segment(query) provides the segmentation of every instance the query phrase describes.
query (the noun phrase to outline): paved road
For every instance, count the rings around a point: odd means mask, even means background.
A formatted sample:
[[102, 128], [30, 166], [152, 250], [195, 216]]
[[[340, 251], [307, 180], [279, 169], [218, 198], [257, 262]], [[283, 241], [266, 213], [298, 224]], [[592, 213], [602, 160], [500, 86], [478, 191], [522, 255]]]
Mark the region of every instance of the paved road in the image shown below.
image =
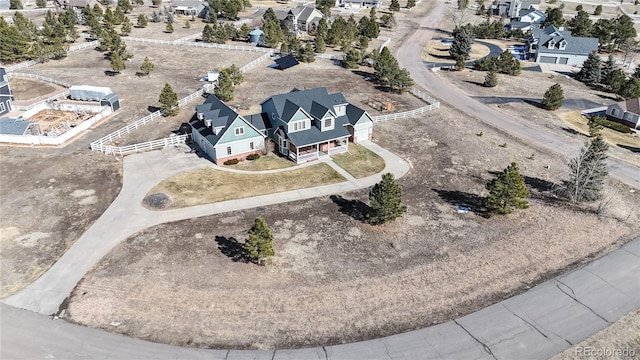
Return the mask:
[[317, 187], [210, 204], [162, 211], [151, 211], [141, 206], [144, 196], [158, 183], [164, 179], [183, 172], [212, 166], [210, 162], [193, 154], [184, 146], [167, 148], [163, 150], [131, 155], [124, 158], [123, 171], [123, 184], [121, 192], [107, 210], [47, 272], [20, 292], [1, 301], [4, 303], [18, 308], [30, 310], [45, 315], [57, 314], [60, 306], [83, 276], [97, 264], [112, 248], [131, 235], [146, 228], [166, 222], [215, 214], [347, 192], [371, 186], [380, 181], [382, 173], [391, 172], [399, 179], [409, 171], [409, 163], [372, 142], [366, 142], [362, 144], [378, 154], [385, 160], [386, 166], [381, 173], [361, 179], [355, 179], [331, 161], [327, 162], [347, 178], [345, 182]]
[[[433, 26], [439, 24], [446, 9], [444, 2], [438, 1], [431, 13], [422, 19], [417, 31], [411, 36], [398, 48], [396, 56], [400, 64], [409, 70], [415, 82], [441, 101], [450, 105], [476, 119], [525, 141], [530, 145], [545, 150], [549, 150], [568, 158], [576, 155], [583, 144], [582, 139], [574, 138], [569, 138], [538, 125], [520, 120], [497, 111], [466, 95], [463, 91], [452, 86], [428, 69], [421, 59], [421, 53], [428, 40], [434, 36], [434, 30]], [[617, 159], [610, 158], [608, 162], [610, 170], [610, 175], [635, 188], [640, 188], [640, 170], [633, 165]]]
[[522, 294], [453, 321], [411, 332], [358, 343], [293, 350], [258, 351], [214, 350], [183, 348], [143, 341], [76, 325], [0, 304], [0, 358], [8, 359], [227, 359], [319, 360], [324, 359], [365, 360], [386, 359], [546, 359], [604, 328], [640, 306], [640, 237], [584, 267], [543, 283]]
[[[503, 104], [517, 102], [525, 102], [531, 104], [531, 106], [538, 106], [541, 102], [542, 98], [528, 98], [522, 97], [500, 96], [472, 96], [471, 98], [479, 101], [485, 104]], [[583, 110], [606, 106], [605, 104], [595, 102], [585, 99], [564, 99], [562, 108], [568, 110]], [[613, 101], [609, 102], [613, 104]]]

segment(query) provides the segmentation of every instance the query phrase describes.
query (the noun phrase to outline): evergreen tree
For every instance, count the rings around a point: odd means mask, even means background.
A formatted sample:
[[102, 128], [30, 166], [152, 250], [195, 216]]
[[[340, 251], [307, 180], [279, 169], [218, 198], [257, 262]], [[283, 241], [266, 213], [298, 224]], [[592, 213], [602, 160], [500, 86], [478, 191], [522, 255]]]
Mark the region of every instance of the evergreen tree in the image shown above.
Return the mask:
[[584, 11], [579, 11], [575, 17], [568, 21], [567, 25], [567, 29], [571, 31], [571, 36], [582, 37], [590, 37], [593, 30], [593, 22], [589, 18], [589, 14]]
[[117, 7], [118, 7], [125, 13], [130, 13], [133, 8], [132, 4], [131, 4], [130, 0], [118, 0], [117, 3]]
[[565, 21], [562, 13], [562, 9], [558, 8], [547, 8], [545, 11], [546, 17], [545, 21], [544, 21], [542, 26], [545, 27], [551, 25], [555, 26], [556, 28], [561, 27], [564, 23]]
[[334, 45], [338, 44], [344, 36], [346, 29], [347, 24], [345, 20], [340, 16], [338, 16], [331, 25], [332, 26], [328, 29], [327, 36], [325, 39], [326, 43], [330, 45]]
[[402, 190], [395, 180], [393, 174], [389, 173], [382, 174], [382, 180], [371, 188], [369, 193], [370, 211], [367, 215], [367, 222], [375, 225], [382, 224], [388, 221], [392, 221], [401, 216], [406, 212], [406, 207], [402, 203]]
[[615, 69], [616, 68], [614, 59], [612, 55], [609, 55], [609, 56], [606, 62], [602, 65], [601, 72], [601, 77], [600, 82], [605, 85], [609, 86], [611, 83], [611, 78], [612, 74]]
[[308, 63], [314, 62], [315, 60], [315, 54], [313, 45], [311, 43], [307, 43], [304, 47], [303, 52], [302, 61]]
[[493, 71], [488, 71], [485, 77], [483, 85], [486, 87], [495, 87], [497, 84], [497, 76], [495, 72]]
[[239, 31], [239, 35], [238, 35], [242, 41], [248, 41], [249, 35], [249, 34], [251, 31], [250, 27], [245, 23], [243, 23], [240, 28]]
[[131, 33], [132, 29], [132, 24], [128, 17], [125, 17], [121, 27], [121, 33], [123, 36], [127, 36]]
[[458, 56], [457, 60], [456, 58], [455, 69], [458, 71], [462, 71], [466, 68], [466, 64], [465, 59], [463, 56]]
[[345, 54], [342, 61], [342, 65], [347, 68], [354, 69], [359, 68], [360, 64], [362, 63], [362, 59], [361, 52], [353, 48], [349, 48]]
[[47, 1], [45, 0], [36, 0], [36, 6], [39, 8], [45, 8], [47, 3]]
[[600, 58], [594, 50], [584, 62], [582, 67], [580, 71], [576, 74], [576, 80], [589, 84], [593, 84], [601, 82], [601, 62]]
[[184, 26], [186, 29], [190, 29], [191, 27], [190, 22], [189, 20], [185, 20], [185, 24]]
[[169, 33], [173, 33], [174, 32], [174, 28], [172, 24], [172, 23], [168, 22], [170, 23], [167, 23], [166, 27], [165, 32]]
[[604, 186], [604, 181], [608, 173], [606, 162], [608, 146], [604, 141], [599, 133], [594, 136], [589, 143], [584, 146], [578, 156], [570, 160], [568, 168], [568, 175], [569, 179], [564, 181], [558, 192], [562, 196], [574, 203], [595, 201], [602, 197]]
[[24, 8], [22, 3], [21, 0], [10, 0], [9, 4], [9, 8], [10, 10], [14, 10], [23, 9]]
[[608, 80], [608, 85], [612, 92], [616, 94], [620, 93], [625, 85], [626, 79], [626, 75], [622, 69], [616, 68], [611, 73]]
[[274, 237], [265, 221], [262, 217], [255, 218], [255, 221], [248, 233], [249, 235], [243, 247], [251, 261], [262, 266], [265, 262], [265, 259], [275, 255], [273, 244]]
[[223, 72], [227, 74], [231, 80], [232, 84], [235, 86], [241, 84], [244, 80], [244, 76], [242, 72], [240, 70], [237, 65], [233, 64], [232, 65], [228, 67], [221, 70], [221, 74]]
[[472, 36], [469, 27], [465, 26], [460, 27], [456, 27], [453, 32], [453, 40], [449, 52], [450, 56], [454, 59], [461, 57], [466, 60], [469, 56], [471, 49], [472, 40]]
[[515, 58], [514, 58], [512, 54], [509, 50], [505, 50], [498, 58], [496, 64], [500, 72], [501, 73], [513, 76], [518, 76], [521, 72], [521, 65], [519, 61]]
[[118, 53], [115, 53], [110, 56], [110, 64], [111, 68], [114, 73], [119, 73], [126, 68], [126, 65], [124, 61], [120, 56]]
[[161, 103], [161, 108], [164, 112], [164, 116], [174, 116], [178, 114], [180, 110], [177, 95], [171, 86], [166, 82], [165, 85], [160, 95], [159, 100], [160, 105]]
[[113, 11], [110, 9], [112, 8], [107, 8], [104, 13], [103, 18], [104, 23], [107, 25], [111, 25], [115, 24], [115, 17]]
[[389, 13], [391, 14], [386, 14], [382, 15], [380, 21], [381, 19], [382, 26], [386, 28], [391, 28], [395, 27], [396, 23], [393, 13]]
[[325, 18], [321, 18], [318, 23], [318, 25], [316, 31], [316, 37], [322, 37], [326, 42], [326, 38], [328, 33], [328, 24]]
[[139, 14], [137, 21], [137, 27], [141, 28], [145, 28], [147, 26], [148, 22], [148, 21], [147, 17], [143, 14]]
[[593, 138], [594, 137], [600, 134], [600, 130], [601, 131], [603, 127], [601, 124], [601, 122], [603, 118], [599, 116], [590, 116], [588, 118], [589, 136]]
[[150, 73], [153, 71], [155, 67], [154, 63], [149, 60], [148, 57], [145, 57], [142, 64], [140, 68], [140, 73], [147, 76], [150, 76]]
[[636, 98], [640, 97], [640, 79], [633, 76], [626, 80], [623, 87], [616, 93], [625, 99], [629, 99]]
[[122, 24], [125, 18], [125, 14], [123, 10], [118, 6], [117, 6], [113, 14], [114, 19], [113, 23], [114, 25], [118, 25]]
[[400, 93], [403, 93], [409, 90], [413, 87], [414, 83], [413, 79], [412, 79], [408, 70], [403, 68], [397, 70], [393, 77], [390, 79], [389, 86], [393, 89]]
[[597, 5], [594, 11], [594, 15], [596, 15], [597, 16], [602, 14], [602, 5]]
[[270, 6], [265, 12], [263, 15], [263, 21], [265, 24], [271, 21], [278, 22], [278, 20], [277, 16], [274, 11]]
[[541, 104], [544, 109], [550, 110], [554, 110], [559, 109], [562, 105], [564, 98], [562, 87], [556, 83], [549, 88], [545, 93]]
[[5, 21], [3, 17], [0, 17], [0, 58], [4, 62], [15, 62], [25, 60], [29, 58], [31, 53], [29, 43], [30, 39], [25, 34], [21, 33], [15, 25], [10, 25]]
[[365, 36], [360, 36], [359, 41], [359, 47], [361, 51], [361, 52], [366, 53], [367, 50], [369, 45], [369, 38]]
[[284, 36], [282, 28], [280, 26], [279, 21], [270, 20], [263, 25], [264, 39], [264, 44], [269, 47], [275, 48], [284, 41]]
[[501, 214], [510, 214], [514, 209], [524, 209], [529, 207], [526, 198], [529, 194], [524, 181], [524, 177], [520, 174], [518, 166], [515, 162], [513, 162], [494, 179], [487, 183], [486, 187], [489, 193], [485, 201], [485, 205], [490, 212]]
[[416, 0], [408, 0], [407, 3], [406, 7], [410, 9], [414, 7], [415, 7], [416, 3]]
[[204, 27], [202, 34], [202, 39], [203, 41], [208, 43], [213, 42], [214, 34], [214, 32], [212, 26], [208, 24], [207, 23]]
[[399, 11], [400, 9], [399, 1], [397, 0], [391, 0], [391, 2], [389, 6], [389, 9], [392, 11]]
[[315, 44], [314, 51], [317, 53], [323, 53], [326, 51], [326, 47], [325, 43], [324, 38], [323, 36], [319, 36], [317, 35], [315, 39]]
[[230, 76], [227, 72], [222, 71], [219, 75], [218, 80], [214, 88], [214, 93], [216, 97], [223, 101], [230, 101], [234, 99], [234, 85], [232, 80]]

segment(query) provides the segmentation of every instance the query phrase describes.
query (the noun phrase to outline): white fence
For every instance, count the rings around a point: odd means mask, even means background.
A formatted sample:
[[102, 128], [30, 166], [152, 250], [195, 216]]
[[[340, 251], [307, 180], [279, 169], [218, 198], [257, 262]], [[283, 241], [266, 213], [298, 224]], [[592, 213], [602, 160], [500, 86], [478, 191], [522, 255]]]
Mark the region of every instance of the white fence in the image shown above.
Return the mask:
[[342, 60], [343, 58], [343, 56], [342, 55], [334, 54], [316, 54], [315, 57], [318, 58], [323, 59]]
[[416, 109], [409, 111], [391, 114], [375, 116], [372, 118], [374, 122], [393, 120], [412, 117], [423, 114], [423, 113], [439, 108], [440, 104], [438, 101], [427, 94], [413, 87], [410, 92], [415, 96], [426, 102], [429, 105]]
[[71, 85], [62, 81], [34, 74], [13, 72], [8, 74], [9, 77], [13, 77], [30, 78], [39, 80], [59, 85], [64, 87], [69, 88]]
[[[49, 102], [63, 98], [67, 98], [70, 94], [68, 90], [64, 92], [53, 96], [44, 100], [31, 104], [27, 106], [15, 106], [17, 105], [12, 106], [14, 110], [25, 111], [31, 110], [33, 109]], [[23, 114], [23, 116], [27, 117], [27, 115]]]
[[214, 48], [228, 50], [244, 51], [255, 52], [260, 52], [266, 53], [274, 51], [272, 49], [250, 46], [232, 45], [211, 43], [199, 42], [188, 41], [182, 40], [176, 40], [172, 41], [152, 39], [131, 37], [122, 37], [123, 40], [131, 42], [137, 42], [154, 44], [169, 45], [179, 45], [195, 47], [208, 48]]
[[[42, 62], [41, 58], [36, 60], [31, 60], [19, 63], [11, 66], [5, 67], [6, 72], [9, 73], [22, 69], [29, 67]], [[70, 53], [88, 48], [95, 47], [99, 44], [99, 39], [94, 41], [88, 42], [71, 46], [67, 48], [67, 53]]]
[[254, 67], [259, 63], [273, 55], [273, 50], [272, 50], [268, 52], [249, 63], [241, 67], [239, 71], [244, 72]]
[[95, 41], [87, 42], [71, 46], [68, 48], [67, 52], [70, 53], [88, 48], [97, 47], [101, 41], [97, 40], [93, 40]]
[[379, 36], [377, 39], [382, 40], [386, 40], [380, 45], [379, 50], [379, 52], [381, 52], [385, 46], [386, 47], [390, 42], [392, 40], [388, 37]]
[[178, 144], [182, 144], [186, 142], [187, 135], [178, 135], [180, 136], [175, 136], [152, 141], [126, 146], [121, 147], [111, 146], [105, 146], [104, 151], [105, 154], [114, 155], [124, 155], [133, 153], [137, 152], [148, 151], [162, 148], [170, 146], [174, 146]]
[[37, 61], [32, 60], [23, 62], [10, 66], [6, 67], [5, 69], [7, 73], [10, 73], [14, 71], [29, 67], [34, 65], [38, 63]]
[[87, 129], [100, 120], [112, 113], [112, 108], [104, 107], [102, 111], [91, 118], [74, 127], [57, 137], [52, 137], [41, 135], [10, 135], [0, 134], [0, 142], [5, 143], [41, 145], [60, 145], [64, 143], [81, 132]]

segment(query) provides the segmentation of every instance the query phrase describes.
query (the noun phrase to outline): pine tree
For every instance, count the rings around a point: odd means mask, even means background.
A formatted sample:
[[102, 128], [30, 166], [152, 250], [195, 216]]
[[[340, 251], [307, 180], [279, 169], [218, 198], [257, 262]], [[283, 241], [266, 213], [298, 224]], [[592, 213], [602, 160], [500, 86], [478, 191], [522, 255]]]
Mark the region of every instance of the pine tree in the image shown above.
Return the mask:
[[616, 68], [611, 73], [607, 81], [609, 87], [614, 94], [619, 94], [624, 86], [626, 81], [626, 75], [622, 69]]
[[528, 203], [525, 198], [529, 195], [523, 176], [520, 174], [518, 166], [514, 161], [509, 166], [494, 179], [487, 183], [486, 187], [489, 193], [485, 201], [486, 208], [491, 212], [499, 214], [508, 214], [512, 212], [514, 208], [520, 209], [524, 209], [528, 207]]
[[352, 69], [354, 69], [359, 68], [360, 64], [361, 64], [362, 60], [361, 52], [353, 48], [349, 48], [351, 49], [348, 49], [343, 57], [342, 65], [347, 68]]
[[209, 43], [213, 41], [214, 36], [214, 32], [212, 26], [208, 24], [207, 23], [204, 27], [202, 34], [202, 40], [205, 42]]
[[460, 27], [456, 27], [453, 32], [453, 40], [449, 52], [450, 56], [454, 59], [461, 57], [466, 60], [469, 56], [471, 49], [472, 40], [472, 36], [469, 28], [465, 26]]
[[145, 57], [142, 64], [140, 68], [140, 72], [144, 75], [149, 76], [152, 71], [154, 70], [155, 66], [148, 58], [149, 57]]
[[166, 27], [165, 32], [169, 33], [173, 33], [174, 31], [174, 29], [172, 23], [168, 22], [170, 23], [167, 23]]
[[121, 8], [124, 13], [130, 13], [133, 8], [132, 4], [131, 4], [130, 0], [118, 0], [117, 3], [117, 7]]
[[594, 15], [596, 15], [597, 16], [602, 14], [602, 5], [597, 5], [594, 11]]
[[191, 27], [190, 22], [189, 20], [185, 20], [185, 26], [184, 26], [186, 29], [190, 29]]
[[114, 20], [113, 24], [116, 25], [121, 25], [125, 18], [125, 14], [123, 10], [118, 6], [117, 6], [115, 11], [114, 14]]
[[574, 203], [595, 201], [602, 197], [604, 186], [604, 181], [608, 173], [606, 162], [608, 146], [604, 141], [599, 133], [590, 140], [591, 141], [582, 148], [580, 154], [576, 157], [570, 160], [568, 168], [569, 172], [569, 179], [564, 181], [558, 192], [562, 196]]
[[249, 235], [243, 246], [243, 248], [246, 252], [249, 259], [253, 262], [260, 265], [264, 265], [266, 259], [275, 255], [273, 244], [274, 237], [265, 221], [262, 217], [255, 218], [255, 221], [248, 233]]
[[513, 57], [513, 54], [509, 50], [505, 50], [497, 59], [496, 64], [500, 72], [501, 73], [513, 76], [518, 76], [521, 72], [521, 64], [517, 59]]
[[411, 8], [415, 7], [416, 3], [416, 0], [408, 0], [407, 3], [406, 7], [410, 9]]
[[382, 174], [382, 180], [371, 188], [369, 193], [370, 211], [367, 215], [367, 221], [372, 224], [376, 225], [391, 221], [403, 215], [406, 211], [406, 206], [402, 205], [402, 190], [395, 180], [393, 174], [389, 173]]
[[605, 85], [609, 86], [611, 83], [611, 79], [613, 71], [616, 69], [614, 58], [610, 54], [606, 62], [602, 65], [600, 82]]
[[10, 0], [9, 5], [9, 9], [14, 10], [22, 9], [24, 8], [22, 3], [21, 0]]
[[626, 80], [623, 87], [621, 87], [617, 93], [619, 95], [626, 99], [636, 98], [640, 97], [640, 79], [633, 76]]
[[110, 64], [111, 68], [114, 73], [119, 73], [126, 68], [126, 65], [124, 61], [118, 53], [113, 53], [110, 57]]
[[544, 109], [551, 110], [555, 110], [559, 109], [562, 105], [564, 98], [562, 87], [556, 83], [549, 88], [545, 93], [541, 104]]
[[589, 134], [592, 138], [600, 134], [600, 130], [601, 131], [603, 127], [601, 124], [603, 118], [599, 116], [589, 116], [588, 119]]
[[392, 11], [399, 11], [400, 9], [399, 1], [397, 0], [391, 0], [391, 2], [389, 6], [389, 9]]
[[113, 11], [112, 12], [111, 8], [107, 8], [104, 13], [103, 20], [106, 25], [111, 25], [115, 24], [115, 17]]
[[47, 1], [45, 0], [36, 0], [36, 6], [39, 8], [45, 8], [47, 3]]
[[127, 36], [131, 33], [132, 29], [132, 24], [128, 17], [125, 17], [121, 27], [121, 33], [123, 36]]
[[238, 36], [239, 36], [241, 41], [247, 41], [249, 37], [249, 34], [251, 31], [250, 27], [245, 23], [243, 23], [240, 28]]
[[491, 71], [490, 71], [486, 74], [483, 85], [486, 87], [493, 87], [497, 86], [497, 76], [495, 72]]
[[161, 108], [164, 112], [164, 116], [174, 116], [178, 114], [180, 110], [179, 108], [178, 99], [177, 95], [171, 86], [166, 82], [165, 85], [160, 95], [159, 99], [160, 105], [161, 103]]
[[309, 63], [314, 62], [316, 58], [315, 57], [314, 47], [311, 43], [307, 43], [304, 47], [303, 54], [303, 62]]
[[314, 50], [317, 53], [324, 53], [326, 50], [326, 45], [323, 36], [319, 36], [317, 35], [315, 39]]
[[234, 85], [232, 80], [230, 76], [226, 71], [221, 71], [216, 84], [214, 88], [214, 93], [216, 97], [223, 101], [230, 101], [234, 99]]
[[576, 80], [583, 82], [587, 84], [593, 84], [601, 82], [601, 61], [595, 50], [593, 51], [584, 62], [582, 68], [576, 75]]

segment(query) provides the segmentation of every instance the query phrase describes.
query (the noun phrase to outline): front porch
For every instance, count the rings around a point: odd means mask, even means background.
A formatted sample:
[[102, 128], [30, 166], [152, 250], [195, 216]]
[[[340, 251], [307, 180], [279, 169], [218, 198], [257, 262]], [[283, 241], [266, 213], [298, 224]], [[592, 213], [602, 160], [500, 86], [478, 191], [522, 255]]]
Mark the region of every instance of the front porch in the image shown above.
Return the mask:
[[291, 144], [289, 151], [289, 158], [298, 164], [328, 157], [337, 154], [343, 153], [348, 151], [348, 137], [336, 139], [325, 142], [304, 146], [298, 148]]

